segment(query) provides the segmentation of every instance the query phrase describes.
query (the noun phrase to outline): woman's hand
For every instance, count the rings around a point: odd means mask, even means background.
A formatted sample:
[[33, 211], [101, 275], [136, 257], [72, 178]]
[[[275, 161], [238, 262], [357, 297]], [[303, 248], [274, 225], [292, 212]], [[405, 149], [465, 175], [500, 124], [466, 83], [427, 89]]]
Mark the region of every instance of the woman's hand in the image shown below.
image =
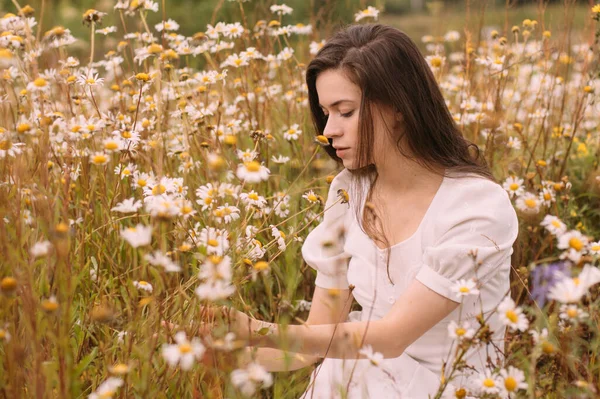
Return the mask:
[[270, 335], [274, 333], [275, 325], [271, 323], [259, 321], [236, 309], [224, 306], [219, 308], [213, 307], [203, 308], [201, 312], [206, 315], [203, 320], [208, 319], [209, 323], [223, 324], [226, 325], [229, 332], [234, 334], [236, 341], [245, 346], [255, 346], [260, 343]]

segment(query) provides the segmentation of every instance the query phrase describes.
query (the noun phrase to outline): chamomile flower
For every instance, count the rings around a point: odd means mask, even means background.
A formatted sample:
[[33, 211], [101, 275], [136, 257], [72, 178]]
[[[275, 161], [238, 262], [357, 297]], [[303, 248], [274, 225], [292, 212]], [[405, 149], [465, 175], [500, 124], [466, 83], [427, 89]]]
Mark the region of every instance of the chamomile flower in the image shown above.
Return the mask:
[[139, 281], [133, 281], [133, 285], [140, 290], [147, 291], [148, 293], [152, 293], [153, 291], [153, 286], [149, 283], [145, 281], [141, 280]]
[[313, 190], [311, 190], [309, 191], [303, 195], [302, 194], [302, 198], [306, 199], [309, 203], [314, 203], [319, 202], [319, 197], [315, 194]]
[[459, 340], [469, 339], [473, 338], [476, 332], [474, 328], [471, 328], [469, 321], [464, 321], [459, 324], [455, 321], [451, 321], [448, 325], [448, 333], [451, 338]]
[[77, 78], [77, 83], [83, 86], [87, 86], [91, 87], [98, 86], [102, 86], [104, 82], [104, 78], [99, 78], [97, 73], [91, 73], [89, 74], [80, 74]]
[[466, 296], [473, 295], [478, 295], [480, 291], [477, 288], [477, 283], [472, 279], [459, 279], [451, 288], [451, 290], [456, 296], [459, 299]]
[[168, 19], [167, 21], [155, 25], [155, 29], [159, 32], [166, 31], [177, 31], [180, 27], [178, 23], [172, 19]]
[[118, 388], [122, 386], [124, 382], [123, 379], [115, 377], [110, 377], [100, 384], [96, 390], [96, 391], [89, 395], [87, 399], [111, 399], [115, 395]]
[[48, 255], [49, 252], [52, 247], [52, 244], [47, 240], [39, 242], [38, 242], [33, 245], [30, 249], [30, 254], [33, 258], [42, 257]]
[[159, 251], [155, 251], [151, 254], [146, 254], [143, 258], [151, 264], [155, 266], [162, 266], [166, 272], [177, 272], [181, 271], [181, 267], [176, 264], [165, 254]]
[[589, 253], [593, 255], [597, 255], [600, 254], [600, 241], [595, 241], [597, 242], [593, 242], [589, 243], [588, 248]]
[[309, 51], [311, 55], [316, 55], [321, 48], [326, 44], [325, 40], [321, 40], [320, 42], [311, 42], [309, 46]]
[[363, 19], [368, 18], [372, 18], [375, 20], [377, 20], [379, 12], [380, 11], [376, 8], [372, 6], [368, 6], [367, 9], [363, 10], [360, 11], [355, 14], [355, 22], [357, 22]]
[[567, 227], [558, 217], [551, 215], [546, 215], [540, 224], [540, 225], [544, 227], [553, 235], [558, 237], [563, 235], [567, 231]]
[[136, 200], [134, 197], [126, 199], [125, 200], [119, 203], [111, 209], [111, 210], [115, 212], [126, 213], [132, 213], [136, 212], [142, 207], [142, 203], [140, 200]]
[[522, 144], [520, 139], [516, 137], [512, 136], [510, 136], [506, 144], [506, 147], [510, 149], [518, 150], [522, 148], [521, 147]]
[[256, 161], [249, 161], [239, 165], [236, 174], [238, 178], [248, 183], [256, 183], [267, 180], [270, 174], [270, 170]]
[[500, 321], [505, 325], [514, 330], [526, 331], [529, 325], [529, 322], [525, 315], [520, 307], [517, 307], [513, 300], [508, 295], [498, 306], [497, 310]]
[[271, 160], [275, 163], [278, 164], [284, 164], [290, 161], [290, 157], [285, 156], [281, 155], [276, 156], [272, 156]]
[[544, 188], [539, 194], [539, 198], [543, 205], [547, 206], [547, 207], [551, 206], [552, 203], [556, 201], [554, 189], [553, 191], [551, 188]]
[[107, 164], [110, 160], [110, 157], [106, 154], [102, 152], [96, 152], [92, 154], [91, 154], [89, 158], [90, 162], [91, 163], [95, 165], [103, 165]]
[[247, 162], [252, 161], [257, 157], [258, 153], [255, 151], [248, 149], [244, 151], [237, 149], [236, 154], [241, 161], [243, 162]]
[[474, 387], [483, 394], [498, 394], [501, 389], [503, 381], [499, 376], [486, 369], [485, 371], [478, 374], [474, 381]]
[[206, 279], [211, 281], [222, 280], [230, 281], [232, 277], [231, 260], [230, 256], [224, 255], [226, 256], [211, 255], [201, 264], [198, 276], [201, 279]]
[[195, 293], [199, 299], [212, 301], [216, 301], [225, 299], [229, 297], [234, 293], [236, 289], [234, 285], [232, 285], [230, 281], [224, 280], [215, 280], [211, 281], [209, 280], [197, 286]]
[[161, 351], [163, 357], [170, 367], [175, 367], [178, 365], [184, 371], [190, 370], [195, 361], [201, 359], [205, 352], [205, 348], [199, 338], [195, 337], [190, 341], [187, 337], [185, 332], [181, 331], [174, 335], [175, 344], [163, 344]]
[[289, 140], [287, 141], [297, 140], [302, 132], [300, 129], [298, 124], [293, 124], [291, 127], [284, 129], [283, 135], [284, 139]]
[[272, 236], [276, 239], [277, 244], [280, 251], [284, 251], [286, 248], [285, 238], [285, 234], [274, 226], [275, 225], [270, 225], [271, 229]]
[[582, 309], [576, 304], [562, 304], [559, 311], [560, 311], [559, 316], [562, 319], [567, 320], [571, 322], [576, 322], [581, 321], [590, 315]]
[[557, 245], [559, 249], [569, 250], [571, 249], [580, 252], [584, 251], [589, 241], [587, 237], [580, 232], [576, 230], [571, 230], [566, 233], [562, 234], [558, 239], [558, 243]]
[[371, 345], [365, 345], [359, 350], [359, 354], [363, 355], [364, 357], [368, 359], [373, 366], [379, 366], [385, 357], [380, 353], [374, 351]]
[[235, 220], [239, 219], [240, 215], [240, 210], [234, 206], [230, 206], [227, 202], [225, 205], [217, 207], [217, 209], [213, 210], [213, 214], [217, 223], [223, 223], [228, 224]]
[[517, 196], [517, 197], [521, 196], [524, 192], [523, 184], [524, 180], [522, 178], [510, 176], [505, 180], [503, 184], [503, 188], [508, 192], [511, 198]]
[[538, 197], [534, 194], [529, 192], [525, 192], [525, 193], [519, 196], [518, 197], [515, 204], [517, 208], [524, 213], [529, 214], [537, 214], [540, 210], [541, 202]]
[[290, 14], [294, 11], [293, 10], [292, 8], [284, 4], [280, 4], [282, 5], [272, 5], [270, 6], [270, 10], [272, 13], [276, 13], [278, 15], [285, 15]]
[[273, 382], [272, 375], [268, 372], [258, 363], [250, 363], [243, 369], [237, 369], [232, 371], [230, 375], [232, 384], [241, 391], [243, 395], [250, 396], [254, 395], [257, 389], [262, 388], [267, 388], [271, 386]]
[[507, 367], [500, 370], [500, 376], [502, 380], [502, 391], [509, 395], [510, 395], [520, 390], [527, 389], [528, 385], [525, 381], [525, 377], [524, 372], [519, 369], [512, 366]]
[[130, 227], [125, 229], [120, 232], [121, 237], [129, 243], [133, 248], [137, 248], [141, 246], [145, 246], [151, 243], [152, 234], [152, 230], [153, 230], [151, 226], [146, 226], [139, 224], [134, 227]]
[[219, 256], [223, 256], [225, 252], [229, 249], [228, 232], [225, 230], [218, 229], [213, 227], [204, 227], [200, 232], [198, 238], [198, 243], [206, 248], [207, 252], [209, 255], [213, 254]]

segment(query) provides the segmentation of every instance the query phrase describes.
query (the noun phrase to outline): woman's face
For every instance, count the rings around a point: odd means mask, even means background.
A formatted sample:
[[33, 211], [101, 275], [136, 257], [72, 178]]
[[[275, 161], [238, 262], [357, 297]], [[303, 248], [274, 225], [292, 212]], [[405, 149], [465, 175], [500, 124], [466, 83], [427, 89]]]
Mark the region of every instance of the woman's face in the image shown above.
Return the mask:
[[[327, 122], [323, 134], [332, 140], [332, 145], [336, 150], [337, 156], [341, 158], [346, 169], [357, 169], [357, 149], [359, 125], [359, 114], [362, 93], [360, 88], [352, 82], [339, 70], [326, 70], [319, 74], [316, 81], [316, 88], [320, 105], [327, 118]], [[373, 107], [371, 113], [374, 119], [374, 126], [375, 138], [373, 155], [375, 165], [382, 161], [386, 155], [395, 150], [395, 145], [385, 132], [385, 125], [393, 129], [396, 125], [394, 113], [382, 107]]]

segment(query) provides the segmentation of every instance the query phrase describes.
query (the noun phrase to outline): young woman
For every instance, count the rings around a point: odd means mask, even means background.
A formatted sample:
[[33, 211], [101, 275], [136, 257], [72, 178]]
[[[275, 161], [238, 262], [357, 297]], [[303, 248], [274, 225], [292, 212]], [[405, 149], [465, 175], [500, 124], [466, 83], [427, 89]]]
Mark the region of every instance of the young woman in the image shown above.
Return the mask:
[[[512, 248], [518, 234], [518, 219], [507, 194], [494, 180], [477, 147], [466, 140], [456, 126], [428, 64], [409, 37], [395, 28], [377, 24], [351, 26], [333, 35], [308, 66], [306, 74], [311, 112], [317, 133], [328, 138], [327, 153], [345, 167], [331, 182], [323, 221], [307, 236], [301, 251], [306, 262], [318, 272], [311, 310], [305, 325], [280, 326], [252, 319], [240, 312], [231, 309], [232, 331], [258, 349], [253, 356], [270, 371], [297, 369], [323, 360], [313, 373], [305, 398], [426, 398], [438, 390], [445, 362], [454, 354], [455, 340], [448, 335], [451, 321], [468, 321], [477, 330], [477, 315], [488, 316], [508, 293]], [[464, 358], [474, 372], [485, 372], [486, 361], [502, 355], [504, 327], [495, 316], [488, 319], [490, 344], [473, 347]], [[349, 312], [353, 298], [363, 310]], [[283, 355], [294, 351], [291, 363]]]

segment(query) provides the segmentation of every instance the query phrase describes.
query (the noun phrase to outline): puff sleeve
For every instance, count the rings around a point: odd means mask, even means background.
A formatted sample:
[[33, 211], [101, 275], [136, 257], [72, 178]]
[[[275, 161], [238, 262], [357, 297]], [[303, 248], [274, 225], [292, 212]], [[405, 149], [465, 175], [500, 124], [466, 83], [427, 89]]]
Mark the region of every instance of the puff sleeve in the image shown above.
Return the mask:
[[[516, 213], [507, 194], [498, 184], [483, 178], [470, 178], [465, 182], [457, 183], [454, 191], [444, 203], [440, 212], [436, 212], [435, 228], [431, 245], [425, 245], [423, 249], [422, 265], [416, 277], [418, 281], [439, 294], [456, 302], [461, 302], [451, 288], [460, 279], [477, 279], [482, 296], [488, 289], [494, 296], [506, 294], [495, 291], [505, 290], [509, 283], [509, 275], [511, 264], [512, 247], [518, 235], [519, 226]], [[469, 253], [475, 252], [478, 266]]]
[[348, 190], [350, 179], [350, 173], [345, 169], [331, 181], [322, 222], [309, 233], [302, 246], [301, 253], [306, 263], [317, 271], [315, 285], [324, 288], [348, 289], [347, 271], [350, 255], [344, 251], [345, 233], [347, 226], [346, 221], [350, 211], [348, 203], [337, 202], [339, 198], [337, 191], [341, 189]]

